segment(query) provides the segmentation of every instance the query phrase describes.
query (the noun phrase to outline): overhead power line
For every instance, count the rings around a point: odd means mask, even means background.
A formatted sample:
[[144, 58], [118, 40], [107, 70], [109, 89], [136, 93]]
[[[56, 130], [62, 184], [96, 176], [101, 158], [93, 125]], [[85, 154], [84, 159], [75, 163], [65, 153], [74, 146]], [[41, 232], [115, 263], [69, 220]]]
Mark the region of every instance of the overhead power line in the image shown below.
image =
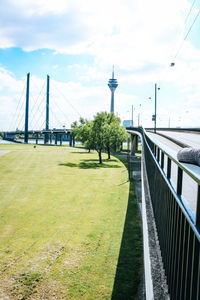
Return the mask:
[[196, 1], [197, 0], [194, 0], [192, 4], [191, 5], [190, 9], [185, 19], [184, 24], [186, 24], [191, 12]]
[[200, 10], [199, 10], [196, 16], [195, 17], [195, 18], [188, 30], [178, 49], [174, 57], [175, 58], [177, 57], [183, 45], [183, 44], [186, 40], [194, 25], [198, 18], [200, 14]]

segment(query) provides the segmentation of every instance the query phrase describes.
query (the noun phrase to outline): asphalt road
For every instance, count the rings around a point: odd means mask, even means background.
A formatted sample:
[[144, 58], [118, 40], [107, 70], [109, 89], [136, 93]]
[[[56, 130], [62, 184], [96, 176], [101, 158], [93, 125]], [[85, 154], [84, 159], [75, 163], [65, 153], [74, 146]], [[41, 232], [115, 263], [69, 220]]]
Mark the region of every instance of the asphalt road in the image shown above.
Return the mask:
[[[184, 172], [183, 177], [183, 185], [182, 194], [186, 208], [188, 209], [193, 216], [196, 214], [197, 192], [197, 183], [188, 175]], [[172, 138], [180, 140], [183, 143], [185, 143], [192, 147], [199, 148], [200, 148], [200, 135], [198, 134], [185, 133], [173, 132], [163, 132], [161, 133], [167, 135], [169, 134]], [[181, 147], [169, 140], [163, 137], [153, 133], [147, 131], [147, 135], [151, 138], [157, 141], [165, 146], [169, 147], [171, 149], [177, 154], [180, 149], [182, 149]], [[173, 162], [172, 161], [171, 177], [171, 181], [174, 188], [176, 191], [177, 175], [177, 165]], [[165, 157], [164, 171], [167, 172], [167, 160]], [[199, 167], [194, 166], [198, 169], [199, 168], [199, 175], [200, 173], [200, 167]]]
[[167, 136], [171, 137], [182, 142], [183, 143], [187, 144], [188, 146], [196, 148], [200, 148], [200, 134], [198, 133], [193, 133], [181, 132], [163, 131], [159, 131], [157, 132]]

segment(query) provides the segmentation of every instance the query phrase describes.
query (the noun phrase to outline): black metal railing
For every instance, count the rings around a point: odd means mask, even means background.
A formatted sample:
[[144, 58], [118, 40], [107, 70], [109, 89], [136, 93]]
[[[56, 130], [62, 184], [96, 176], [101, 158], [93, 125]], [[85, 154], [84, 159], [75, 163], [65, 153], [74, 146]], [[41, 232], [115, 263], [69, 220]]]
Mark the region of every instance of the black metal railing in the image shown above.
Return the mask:
[[[200, 175], [196, 174], [192, 171], [184, 164], [178, 162], [175, 156], [166, 151], [164, 148], [153, 141], [143, 131], [143, 143], [146, 166], [151, 198], [155, 219], [162, 256], [171, 300], [200, 300]], [[197, 186], [196, 204], [196, 214], [194, 219], [186, 207], [182, 194], [183, 182], [183, 174], [185, 173], [195, 181]], [[175, 185], [171, 182], [172, 170], [172, 163], [176, 165], [177, 171], [176, 177], [177, 181]]]

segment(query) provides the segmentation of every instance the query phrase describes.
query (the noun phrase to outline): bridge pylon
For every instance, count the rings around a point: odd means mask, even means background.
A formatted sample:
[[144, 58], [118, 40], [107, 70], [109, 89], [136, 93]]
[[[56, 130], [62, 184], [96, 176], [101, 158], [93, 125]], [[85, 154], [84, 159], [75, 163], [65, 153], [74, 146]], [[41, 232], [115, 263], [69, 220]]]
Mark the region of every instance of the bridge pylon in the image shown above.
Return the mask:
[[[47, 85], [46, 100], [46, 128], [45, 126], [46, 131], [49, 130], [49, 89], [50, 81], [50, 77], [51, 76], [47, 75]], [[45, 144], [49, 142], [49, 133], [45, 133], [45, 137], [44, 140]]]
[[30, 73], [28, 73], [27, 76], [27, 81], [26, 96], [25, 114], [25, 123], [24, 138], [24, 143], [28, 143], [28, 130], [29, 114], [29, 91], [30, 77]]

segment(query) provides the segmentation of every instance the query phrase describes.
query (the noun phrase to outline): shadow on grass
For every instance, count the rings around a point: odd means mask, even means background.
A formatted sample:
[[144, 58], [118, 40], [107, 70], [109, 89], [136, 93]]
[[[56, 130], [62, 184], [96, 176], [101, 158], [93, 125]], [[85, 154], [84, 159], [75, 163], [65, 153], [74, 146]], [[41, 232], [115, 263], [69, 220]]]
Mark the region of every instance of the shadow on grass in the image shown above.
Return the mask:
[[[113, 288], [112, 295], [112, 300], [125, 299], [132, 299], [136, 300], [137, 298], [138, 288], [142, 278], [143, 254], [142, 236], [141, 225], [141, 221], [137, 201], [135, 192], [135, 188], [133, 180], [131, 178], [130, 183], [129, 196], [123, 232], [117, 266]], [[122, 159], [118, 157], [125, 165], [127, 168], [127, 163]]]
[[119, 186], [126, 184], [126, 183], [130, 181], [128, 180], [118, 185]]
[[70, 154], [92, 154], [92, 152], [84, 151], [74, 151], [70, 152]]
[[[108, 162], [108, 163], [112, 162], [116, 162], [119, 160], [115, 159], [103, 159], [103, 162]], [[83, 161], [88, 162], [93, 162], [98, 163], [100, 162], [96, 159], [86, 159]]]
[[72, 167], [83, 169], [90, 169], [113, 168], [121, 168], [121, 166], [116, 164], [112, 164], [110, 163], [114, 162], [118, 160], [106, 160], [101, 164], [99, 164], [98, 160], [92, 159], [91, 160], [87, 159], [81, 162], [76, 164], [77, 163], [73, 163], [67, 162], [69, 163], [62, 163], [58, 164], [61, 166]]

